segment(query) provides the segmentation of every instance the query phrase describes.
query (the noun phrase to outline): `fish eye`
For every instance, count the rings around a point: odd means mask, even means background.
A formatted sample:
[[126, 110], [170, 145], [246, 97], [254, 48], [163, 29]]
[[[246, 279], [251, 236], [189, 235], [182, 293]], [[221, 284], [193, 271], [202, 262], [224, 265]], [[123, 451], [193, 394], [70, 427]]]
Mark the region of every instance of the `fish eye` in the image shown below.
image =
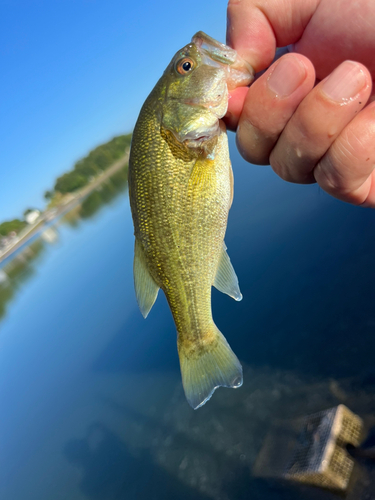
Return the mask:
[[195, 64], [193, 60], [191, 58], [185, 57], [177, 62], [176, 67], [177, 70], [179, 74], [185, 75], [191, 71], [194, 68]]

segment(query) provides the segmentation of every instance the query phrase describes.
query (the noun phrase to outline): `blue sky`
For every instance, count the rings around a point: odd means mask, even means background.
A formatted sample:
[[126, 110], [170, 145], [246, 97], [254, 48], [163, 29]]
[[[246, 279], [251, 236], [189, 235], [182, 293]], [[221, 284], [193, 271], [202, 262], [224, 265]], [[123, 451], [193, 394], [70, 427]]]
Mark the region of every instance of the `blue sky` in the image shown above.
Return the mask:
[[221, 41], [225, 42], [226, 0], [165, 1], [161, 2], [118, 0], [1, 0], [0, 5], [0, 197], [0, 222], [21, 216], [27, 207], [44, 207], [43, 193], [53, 186], [56, 177], [69, 170], [78, 159], [86, 155], [92, 148], [116, 135], [132, 131], [141, 105], [176, 51], [190, 41], [192, 35], [200, 29]]

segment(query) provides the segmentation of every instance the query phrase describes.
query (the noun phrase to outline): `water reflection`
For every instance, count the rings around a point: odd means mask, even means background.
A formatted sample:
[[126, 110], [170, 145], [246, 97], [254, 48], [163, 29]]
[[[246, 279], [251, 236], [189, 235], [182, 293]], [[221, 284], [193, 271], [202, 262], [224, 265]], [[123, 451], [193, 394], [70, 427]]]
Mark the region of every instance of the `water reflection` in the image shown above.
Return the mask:
[[[295, 418], [345, 402], [363, 417], [367, 425], [373, 425], [375, 404], [373, 395], [363, 393], [359, 395], [349, 379], [337, 382], [299, 376], [294, 372], [267, 369], [251, 368], [245, 364], [244, 369], [245, 386], [238, 391], [221, 390], [210, 403], [199, 412], [188, 412], [183, 394], [176, 381], [174, 391], [165, 377], [154, 374], [152, 378], [124, 375], [110, 378], [112, 384], [124, 387], [115, 397], [102, 397], [102, 403], [118, 414], [117, 436], [136, 457], [147, 451], [151, 462], [185, 485], [196, 489], [197, 494], [204, 494], [213, 499], [232, 500], [241, 500], [245, 498], [296, 500], [304, 499], [331, 500], [338, 498], [335, 494], [306, 486], [263, 478], [262, 471], [256, 471], [255, 464], [274, 424], [279, 423], [278, 432], [283, 434]], [[372, 463], [367, 463], [358, 471], [362, 479], [355, 483], [346, 498], [352, 500], [367, 498], [369, 477], [375, 473]], [[288, 448], [282, 448], [278, 450], [281, 458]], [[130, 385], [132, 389], [132, 398], [126, 398]], [[363, 475], [367, 476], [367, 483], [363, 485]], [[282, 445], [288, 445], [288, 437]], [[169, 397], [164, 394], [169, 391]], [[107, 394], [116, 392], [111, 390]]]
[[[46, 233], [1, 266], [0, 292], [2, 308], [9, 313], [2, 325], [0, 357], [1, 454], [7, 454], [0, 466], [0, 497], [6, 500], [94, 499], [190, 499], [240, 500], [251, 497], [256, 500], [335, 499], [331, 493], [269, 481], [257, 476], [254, 465], [276, 420], [289, 420], [343, 403], [361, 416], [369, 427], [374, 425], [375, 402], [373, 278], [375, 271], [374, 240], [375, 214], [321, 198], [313, 189], [283, 183], [265, 169], [251, 170], [234, 155], [237, 185], [226, 241], [245, 299], [239, 304], [213, 291], [214, 318], [244, 365], [244, 386], [237, 390], [219, 389], [208, 404], [194, 413], [186, 403], [180, 379], [174, 322], [162, 293], [146, 321], [141, 315], [135, 302], [132, 273], [133, 231], [126, 191], [126, 172], [103, 185], [53, 225], [46, 228]], [[369, 463], [360, 466], [360, 480], [345, 500], [372, 498], [375, 471]]]
[[119, 195], [126, 193], [127, 189], [127, 173], [128, 171], [127, 166], [118, 171], [85, 198], [82, 202], [77, 204], [70, 210], [62, 216], [56, 224], [44, 227], [38, 235], [34, 237], [31, 243], [27, 243], [17, 251], [0, 264], [0, 321], [5, 316], [8, 304], [13, 300], [20, 289], [35, 273], [44, 252], [46, 244], [56, 244], [59, 238], [59, 224], [67, 224], [71, 227], [78, 228], [82, 220], [89, 219], [98, 214], [103, 207], [110, 204], [117, 199]]
[[64, 216], [62, 220], [73, 226], [77, 226], [80, 219], [87, 219], [96, 215], [103, 206], [111, 203], [121, 194], [126, 192], [128, 186], [127, 183], [127, 174], [128, 170], [126, 166], [109, 178], [84, 199], [82, 203], [78, 205]]
[[44, 241], [38, 239], [19, 252], [17, 254], [14, 258], [6, 261], [0, 271], [0, 320], [5, 316], [8, 305], [14, 298], [19, 290], [35, 273], [38, 260], [42, 255], [45, 247]]
[[41, 234], [41, 239], [45, 242], [51, 244], [53, 244], [57, 242], [59, 238], [59, 234], [57, 228], [53, 226], [50, 226], [45, 229]]

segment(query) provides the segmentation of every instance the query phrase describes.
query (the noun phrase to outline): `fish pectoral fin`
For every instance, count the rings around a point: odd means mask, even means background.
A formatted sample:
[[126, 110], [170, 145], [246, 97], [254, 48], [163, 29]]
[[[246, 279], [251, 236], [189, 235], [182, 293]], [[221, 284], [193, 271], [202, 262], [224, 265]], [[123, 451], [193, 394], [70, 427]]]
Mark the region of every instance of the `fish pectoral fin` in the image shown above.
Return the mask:
[[141, 243], [135, 238], [134, 260], [134, 264], [133, 266], [135, 290], [137, 302], [144, 318], [147, 317], [156, 299], [159, 290], [159, 286], [155, 282], [148, 269], [146, 260]]
[[239, 288], [239, 282], [226, 250], [225, 242], [223, 246], [221, 253], [217, 270], [213, 285], [220, 291], [228, 295], [238, 301], [242, 300], [242, 295]]
[[210, 334], [212, 341], [203, 343], [193, 350], [186, 349], [183, 339], [178, 341], [178, 349], [183, 386], [187, 400], [192, 408], [196, 409], [202, 406], [209, 400], [216, 389], [221, 386], [232, 388], [239, 388], [242, 384], [242, 367], [239, 361], [224, 337], [214, 324], [214, 332]]

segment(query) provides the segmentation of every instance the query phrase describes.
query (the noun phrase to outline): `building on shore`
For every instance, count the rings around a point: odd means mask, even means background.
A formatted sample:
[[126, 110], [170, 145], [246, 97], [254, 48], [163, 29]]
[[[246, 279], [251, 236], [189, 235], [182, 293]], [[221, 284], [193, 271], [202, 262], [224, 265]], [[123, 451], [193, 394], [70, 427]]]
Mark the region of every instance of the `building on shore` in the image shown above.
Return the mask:
[[36, 210], [32, 210], [25, 214], [25, 219], [27, 223], [31, 225], [35, 223], [39, 217], [40, 215], [40, 211], [35, 209]]

